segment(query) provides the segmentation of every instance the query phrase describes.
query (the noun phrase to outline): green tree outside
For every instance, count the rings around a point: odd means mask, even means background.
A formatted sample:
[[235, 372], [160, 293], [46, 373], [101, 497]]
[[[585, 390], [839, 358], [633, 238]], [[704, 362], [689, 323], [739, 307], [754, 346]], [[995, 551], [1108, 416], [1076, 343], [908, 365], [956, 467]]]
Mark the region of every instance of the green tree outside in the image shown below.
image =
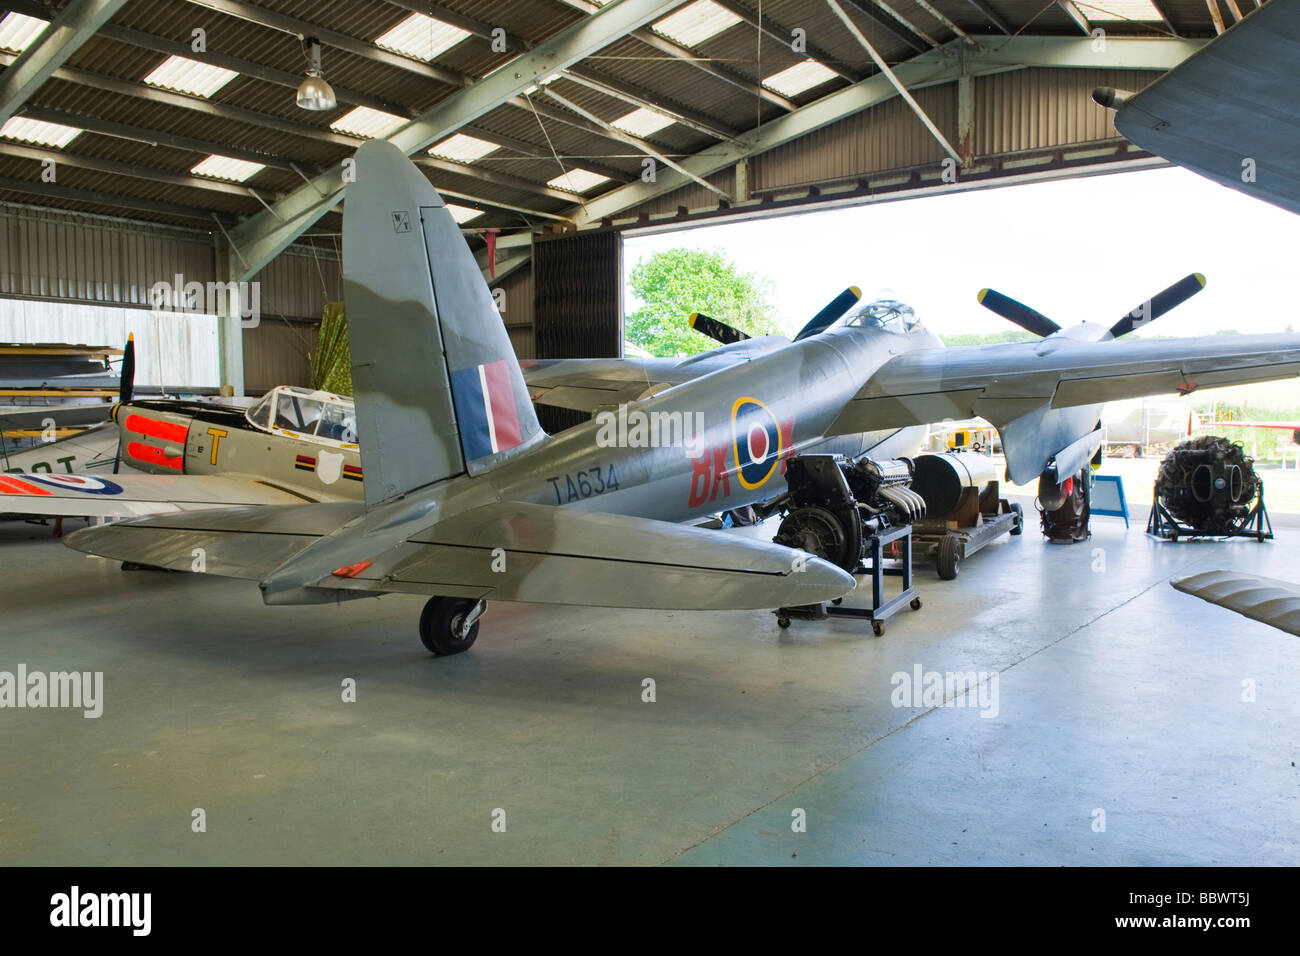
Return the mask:
[[739, 271], [720, 250], [675, 248], [653, 255], [632, 268], [629, 284], [641, 307], [625, 316], [625, 339], [660, 357], [686, 356], [704, 352], [719, 345], [714, 340], [691, 329], [687, 322], [689, 315], [698, 311], [738, 328], [752, 336], [783, 334], [772, 300], [771, 279]]

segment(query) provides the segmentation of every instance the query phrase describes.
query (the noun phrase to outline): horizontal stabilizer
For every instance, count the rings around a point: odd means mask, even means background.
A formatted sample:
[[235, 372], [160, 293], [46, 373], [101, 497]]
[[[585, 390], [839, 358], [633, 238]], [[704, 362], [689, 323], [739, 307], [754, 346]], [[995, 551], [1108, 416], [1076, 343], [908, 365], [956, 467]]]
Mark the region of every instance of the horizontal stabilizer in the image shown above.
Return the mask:
[[66, 538], [65, 543], [76, 550], [118, 560], [181, 571], [195, 571], [220, 576], [259, 580], [273, 572], [282, 563], [356, 517], [362, 510], [361, 502], [333, 502], [273, 508], [248, 506], [205, 510], [183, 514], [166, 514], [79, 530]]
[[[481, 507], [440, 522], [379, 553], [367, 553], [364, 538], [347, 548], [344, 541], [327, 543], [333, 568], [370, 564], [354, 576], [293, 580], [305, 587], [396, 591], [530, 602], [630, 608], [695, 609], [770, 608], [827, 601], [853, 590], [854, 578], [832, 564], [779, 545], [742, 536], [642, 518], [579, 511], [575, 508], [505, 501]], [[277, 579], [294, 579], [299, 565], [320, 566], [316, 548], [277, 573]]]

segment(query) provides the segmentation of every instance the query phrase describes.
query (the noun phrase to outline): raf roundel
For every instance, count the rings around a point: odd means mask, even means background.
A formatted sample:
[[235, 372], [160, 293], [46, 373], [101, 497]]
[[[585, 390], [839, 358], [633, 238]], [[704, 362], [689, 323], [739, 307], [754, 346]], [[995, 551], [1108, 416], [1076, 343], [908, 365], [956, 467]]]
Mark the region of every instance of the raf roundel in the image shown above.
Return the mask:
[[781, 430], [775, 417], [765, 404], [753, 397], [742, 397], [733, 404], [732, 415], [733, 453], [740, 483], [745, 489], [755, 489], [763, 485], [777, 469], [783, 452]]
[[122, 494], [123, 490], [121, 486], [110, 480], [82, 475], [26, 474], [22, 476], [26, 481], [33, 482], [63, 490], [75, 491], [89, 494], [108, 495]]

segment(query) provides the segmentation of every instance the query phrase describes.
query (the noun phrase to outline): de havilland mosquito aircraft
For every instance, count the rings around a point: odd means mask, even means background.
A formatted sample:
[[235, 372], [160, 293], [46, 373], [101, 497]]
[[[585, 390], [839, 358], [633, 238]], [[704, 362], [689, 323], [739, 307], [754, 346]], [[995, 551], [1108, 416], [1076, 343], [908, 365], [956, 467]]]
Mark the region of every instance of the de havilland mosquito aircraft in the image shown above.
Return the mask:
[[[168, 513], [87, 528], [64, 539], [75, 549], [132, 562], [189, 571], [201, 552], [207, 573], [256, 580], [268, 605], [310, 604], [389, 593], [432, 594], [420, 619], [420, 638], [436, 654], [461, 652], [473, 644], [487, 599], [632, 608], [741, 609], [818, 603], [852, 591], [854, 577], [829, 562], [779, 545], [680, 524], [687, 519], [776, 497], [781, 492], [783, 459], [837, 438], [979, 415], [999, 427], [1012, 480], [1049, 487], [1083, 469], [1099, 442], [1098, 405], [1108, 399], [1300, 375], [1300, 334], [1112, 341], [1133, 323], [1060, 329], [1040, 315], [1041, 341], [948, 349], [921, 327], [863, 308], [825, 330], [670, 387], [620, 411], [550, 437], [542, 431], [493, 299], [453, 218], [423, 174], [394, 145], [372, 140], [359, 148], [345, 212], [343, 254], [361, 458], [365, 467], [364, 500], [308, 503], [274, 489], [205, 489], [187, 476], [22, 476], [17, 492], [52, 512], [85, 513], [88, 501], [203, 501], [207, 510]], [[645, 441], [646, 421], [676, 422], [666, 441]]]

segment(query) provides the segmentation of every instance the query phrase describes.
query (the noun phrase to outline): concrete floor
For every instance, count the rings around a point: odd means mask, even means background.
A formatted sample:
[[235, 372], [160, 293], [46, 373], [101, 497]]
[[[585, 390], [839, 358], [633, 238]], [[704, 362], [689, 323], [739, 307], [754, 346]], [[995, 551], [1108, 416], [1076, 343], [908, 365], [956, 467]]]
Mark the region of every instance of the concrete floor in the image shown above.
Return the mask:
[[[414, 633], [421, 599], [396, 596], [338, 607], [264, 608], [253, 584], [177, 574], [128, 573], [50, 541], [46, 527], [0, 523], [1, 670], [103, 670], [106, 708], [98, 721], [59, 710], [0, 710], [0, 862], [11, 864], [1300, 864], [1300, 644], [1292, 637], [1172, 590], [1172, 573], [1229, 565], [1300, 581], [1300, 529], [1282, 528], [1278, 541], [1160, 544], [1116, 519], [1098, 518], [1087, 545], [1048, 547], [1033, 529], [972, 557], [954, 583], [917, 573], [925, 608], [895, 617], [881, 639], [856, 622], [796, 623], [783, 633], [766, 612], [656, 613], [494, 604], [471, 653], [441, 660], [427, 655]], [[972, 708], [892, 706], [891, 675], [922, 670], [997, 672], [997, 717]], [[207, 833], [191, 833], [192, 809], [206, 810]], [[357, 680], [357, 703], [341, 702], [343, 679]], [[642, 703], [642, 680], [656, 680], [657, 702]], [[506, 832], [492, 832], [493, 809], [506, 810]], [[806, 812], [806, 833], [791, 832], [794, 810]], [[1242, 702], [1244, 679], [1255, 681], [1256, 702]], [[1094, 832], [1095, 810], [1105, 810], [1105, 832]]]

